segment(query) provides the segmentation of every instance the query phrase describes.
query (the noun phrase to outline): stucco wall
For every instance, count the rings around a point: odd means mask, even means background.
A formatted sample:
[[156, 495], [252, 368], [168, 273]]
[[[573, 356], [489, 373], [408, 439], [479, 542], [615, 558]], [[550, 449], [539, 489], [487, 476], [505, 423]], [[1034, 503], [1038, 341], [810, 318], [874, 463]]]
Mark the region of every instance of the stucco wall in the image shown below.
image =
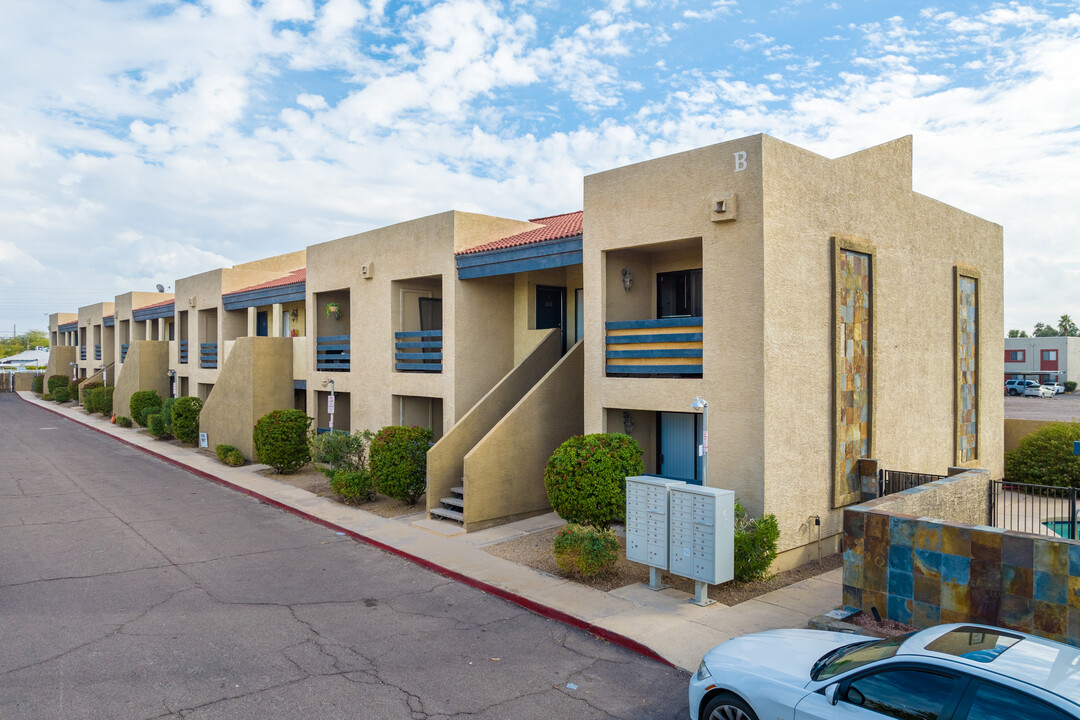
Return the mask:
[[578, 343], [504, 416], [464, 458], [465, 528], [470, 531], [550, 511], [550, 506], [543, 481], [545, 465], [552, 452], [569, 437], [582, 434], [584, 343]]
[[78, 350], [76, 346], [70, 345], [59, 345], [50, 347], [49, 357], [45, 372], [46, 384], [46, 388], [48, 378], [54, 375], [64, 375], [68, 377], [72, 377], [72, 370], [70, 363], [76, 361]]
[[460, 484], [464, 475], [464, 458], [487, 434], [555, 364], [559, 357], [559, 334], [553, 329], [544, 341], [539, 344], [529, 356], [502, 379], [451, 428], [443, 436], [427, 453], [428, 488], [427, 497], [428, 509], [439, 506], [441, 497], [449, 496], [451, 488]]
[[[111, 328], [104, 328], [103, 323], [103, 318], [108, 315], [114, 315], [114, 302], [102, 302], [78, 308], [78, 323], [80, 331], [85, 330], [85, 338], [86, 356], [85, 360], [81, 359], [81, 353], [77, 354], [75, 360], [77, 362], [80, 376], [85, 372], [88, 379], [99, 371], [103, 364], [107, 364], [113, 362], [113, 346]], [[95, 344], [101, 345], [101, 359], [95, 359]], [[95, 342], [95, 331], [101, 342]], [[112, 384], [113, 378], [109, 377], [109, 383]]]
[[122, 371], [118, 373], [113, 399], [113, 408], [116, 415], [130, 417], [130, 398], [135, 392], [145, 390], [155, 390], [162, 399], [170, 397], [170, 387], [168, 373], [168, 343], [164, 341], [151, 341], [144, 340], [131, 342]]
[[1003, 444], [1004, 452], [1008, 452], [1015, 449], [1023, 438], [1031, 434], [1047, 424], [1051, 424], [1057, 421], [1039, 420], [1013, 419], [1004, 419], [1004, 435]]
[[206, 400], [200, 415], [200, 432], [206, 432], [210, 450], [221, 444], [233, 445], [248, 459], [254, 459], [253, 429], [256, 421], [274, 409], [289, 409], [293, 407], [293, 354], [291, 338], [241, 337], [236, 340], [213, 388]]

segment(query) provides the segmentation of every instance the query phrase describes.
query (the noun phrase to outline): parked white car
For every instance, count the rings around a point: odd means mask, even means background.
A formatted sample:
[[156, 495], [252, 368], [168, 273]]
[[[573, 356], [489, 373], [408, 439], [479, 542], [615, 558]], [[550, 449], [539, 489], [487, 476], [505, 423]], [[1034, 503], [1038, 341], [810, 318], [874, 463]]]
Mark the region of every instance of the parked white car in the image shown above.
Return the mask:
[[1055, 394], [1062, 394], [1065, 392], [1065, 388], [1063, 384], [1055, 382], [1045, 385], [1052, 389]]
[[1034, 386], [1029, 386], [1024, 389], [1024, 396], [1033, 397], [1043, 397], [1052, 398], [1056, 392], [1049, 386], [1043, 385], [1036, 385]]
[[728, 641], [708, 652], [689, 684], [690, 720], [772, 720], [777, 717], [798, 720], [879, 720], [883, 718], [947, 718], [951, 720], [1074, 720], [1080, 716], [1080, 649], [1033, 636], [989, 626], [956, 624], [939, 626], [894, 638], [879, 640], [849, 634], [810, 630], [778, 630], [748, 635]]

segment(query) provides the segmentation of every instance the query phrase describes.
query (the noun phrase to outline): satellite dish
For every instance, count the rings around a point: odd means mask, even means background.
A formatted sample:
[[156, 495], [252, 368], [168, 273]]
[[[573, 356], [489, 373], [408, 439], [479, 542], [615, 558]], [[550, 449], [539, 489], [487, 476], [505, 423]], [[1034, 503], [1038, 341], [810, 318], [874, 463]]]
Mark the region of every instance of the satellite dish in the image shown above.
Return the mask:
[[160, 293], [164, 293], [165, 289], [163, 285], [159, 283], [159, 284], [156, 285], [156, 290]]

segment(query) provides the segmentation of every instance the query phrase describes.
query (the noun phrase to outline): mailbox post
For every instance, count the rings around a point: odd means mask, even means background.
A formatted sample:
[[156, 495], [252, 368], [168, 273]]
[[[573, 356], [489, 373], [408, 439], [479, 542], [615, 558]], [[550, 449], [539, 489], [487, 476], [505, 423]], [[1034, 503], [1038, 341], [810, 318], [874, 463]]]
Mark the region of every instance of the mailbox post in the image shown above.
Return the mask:
[[650, 574], [648, 588], [655, 591], [667, 588], [661, 581], [661, 574], [669, 568], [668, 522], [669, 518], [669, 488], [686, 484], [682, 481], [646, 476], [627, 477], [626, 508], [626, 559], [649, 566]]
[[695, 580], [695, 593], [690, 602], [702, 606], [713, 604], [707, 595], [707, 585], [727, 582], [734, 578], [734, 493], [728, 490], [690, 485], [671, 488], [670, 551], [670, 572]]

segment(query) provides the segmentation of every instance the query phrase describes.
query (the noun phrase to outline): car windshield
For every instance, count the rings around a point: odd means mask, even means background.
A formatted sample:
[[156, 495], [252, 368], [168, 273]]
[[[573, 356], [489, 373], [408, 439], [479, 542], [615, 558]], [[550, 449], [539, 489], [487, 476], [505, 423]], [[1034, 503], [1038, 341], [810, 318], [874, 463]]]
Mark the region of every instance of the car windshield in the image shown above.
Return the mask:
[[908, 633], [895, 637], [862, 643], [857, 643], [839, 648], [828, 653], [817, 661], [811, 670], [811, 679], [816, 681], [829, 679], [847, 671], [876, 661], [894, 656], [900, 646], [912, 633]]

